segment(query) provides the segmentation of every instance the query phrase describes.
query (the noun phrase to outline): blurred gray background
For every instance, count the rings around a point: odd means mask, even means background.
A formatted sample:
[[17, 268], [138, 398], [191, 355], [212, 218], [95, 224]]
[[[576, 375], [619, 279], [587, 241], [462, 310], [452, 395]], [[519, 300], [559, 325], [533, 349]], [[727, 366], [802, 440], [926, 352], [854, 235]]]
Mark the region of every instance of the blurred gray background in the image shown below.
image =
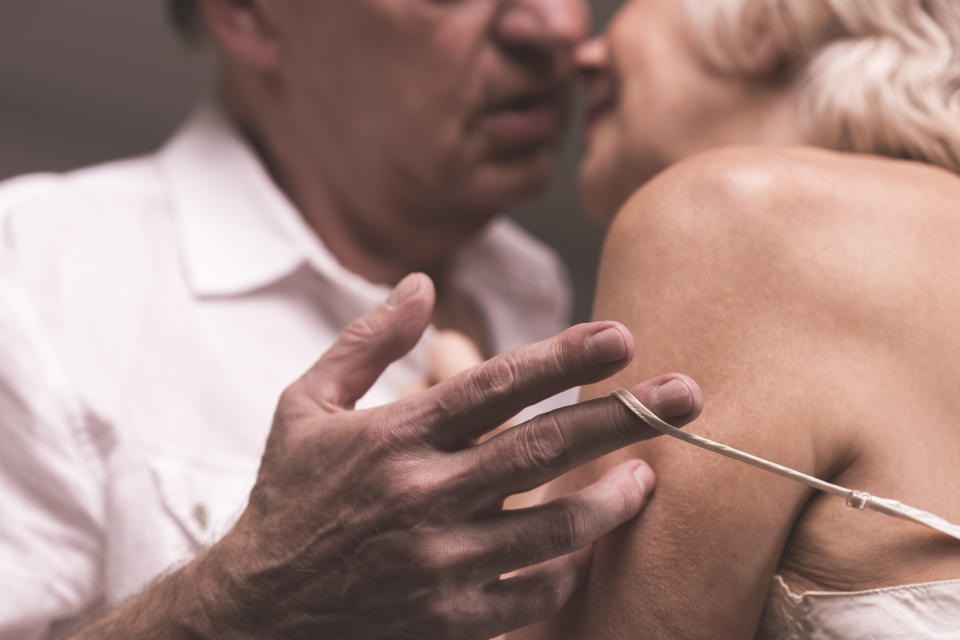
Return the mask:
[[[168, 24], [163, 0], [134, 1], [126, 0], [0, 0], [0, 179], [31, 171], [60, 171], [104, 160], [148, 152], [161, 144], [200, 97], [209, 91], [212, 67], [209, 57], [183, 47]], [[557, 249], [570, 266], [576, 293], [575, 321], [588, 320], [603, 231], [580, 211], [574, 176], [578, 136], [572, 133], [557, 173], [545, 195], [508, 212], [522, 224]], [[621, 0], [591, 0], [597, 29], [603, 25]]]

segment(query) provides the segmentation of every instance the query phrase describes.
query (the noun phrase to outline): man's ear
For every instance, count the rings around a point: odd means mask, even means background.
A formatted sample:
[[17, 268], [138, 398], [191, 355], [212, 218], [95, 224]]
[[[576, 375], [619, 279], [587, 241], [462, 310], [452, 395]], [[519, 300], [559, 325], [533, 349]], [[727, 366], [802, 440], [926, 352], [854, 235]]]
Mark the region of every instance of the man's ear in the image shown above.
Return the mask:
[[255, 0], [197, 0], [210, 33], [220, 46], [232, 57], [244, 64], [260, 70], [267, 70], [276, 66], [279, 60], [279, 45], [273, 31], [265, 19]]

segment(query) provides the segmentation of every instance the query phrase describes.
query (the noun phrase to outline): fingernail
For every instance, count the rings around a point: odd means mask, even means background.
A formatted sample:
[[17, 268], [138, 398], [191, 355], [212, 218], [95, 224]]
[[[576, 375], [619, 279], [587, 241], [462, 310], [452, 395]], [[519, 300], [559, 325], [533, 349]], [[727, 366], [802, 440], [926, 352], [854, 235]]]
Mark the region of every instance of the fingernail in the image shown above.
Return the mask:
[[627, 355], [627, 347], [623, 337], [619, 330], [614, 327], [610, 327], [600, 331], [589, 338], [588, 346], [596, 362], [604, 364], [616, 362], [624, 359]]
[[659, 416], [665, 418], [684, 416], [693, 409], [693, 398], [690, 390], [686, 384], [679, 379], [675, 378], [656, 388], [653, 393], [654, 409]]
[[419, 289], [419, 278], [414, 274], [410, 274], [405, 277], [395, 286], [386, 302], [386, 306], [391, 309], [398, 307], [413, 296]]
[[652, 490], [655, 483], [655, 475], [651, 468], [645, 464], [641, 464], [633, 473], [635, 479], [640, 487], [642, 492], [647, 496]]

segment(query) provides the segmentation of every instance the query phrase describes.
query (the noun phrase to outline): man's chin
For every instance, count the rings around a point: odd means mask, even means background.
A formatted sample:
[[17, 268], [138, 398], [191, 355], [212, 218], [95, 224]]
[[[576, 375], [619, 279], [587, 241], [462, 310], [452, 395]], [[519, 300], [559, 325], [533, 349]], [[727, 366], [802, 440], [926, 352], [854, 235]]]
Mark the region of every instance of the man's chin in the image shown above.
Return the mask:
[[511, 204], [518, 199], [528, 198], [536, 195], [545, 189], [551, 178], [556, 164], [556, 151], [554, 145], [543, 145], [509, 155], [502, 155], [485, 163], [479, 170], [474, 182], [478, 187], [478, 198], [485, 199], [483, 192], [489, 197], [499, 197], [503, 202], [503, 206]]

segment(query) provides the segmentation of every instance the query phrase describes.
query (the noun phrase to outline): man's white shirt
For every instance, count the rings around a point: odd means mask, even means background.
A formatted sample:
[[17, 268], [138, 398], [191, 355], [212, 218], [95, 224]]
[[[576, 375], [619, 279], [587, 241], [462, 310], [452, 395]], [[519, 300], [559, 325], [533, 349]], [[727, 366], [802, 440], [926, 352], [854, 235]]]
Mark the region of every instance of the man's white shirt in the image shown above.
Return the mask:
[[[113, 605], [224, 535], [244, 507], [280, 392], [314, 362], [351, 320], [385, 300], [390, 290], [353, 274], [340, 265], [271, 180], [257, 157], [215, 107], [203, 107], [158, 154], [60, 175], [35, 175], [0, 185], [0, 514], [0, 638], [43, 638], [102, 604]], [[571, 303], [566, 273], [553, 253], [508, 221], [500, 218], [460, 253], [450, 286], [473, 298], [486, 317], [495, 350], [501, 351], [545, 338], [565, 328]], [[393, 401], [428, 371], [423, 343], [390, 368], [358, 406], [371, 406]]]

